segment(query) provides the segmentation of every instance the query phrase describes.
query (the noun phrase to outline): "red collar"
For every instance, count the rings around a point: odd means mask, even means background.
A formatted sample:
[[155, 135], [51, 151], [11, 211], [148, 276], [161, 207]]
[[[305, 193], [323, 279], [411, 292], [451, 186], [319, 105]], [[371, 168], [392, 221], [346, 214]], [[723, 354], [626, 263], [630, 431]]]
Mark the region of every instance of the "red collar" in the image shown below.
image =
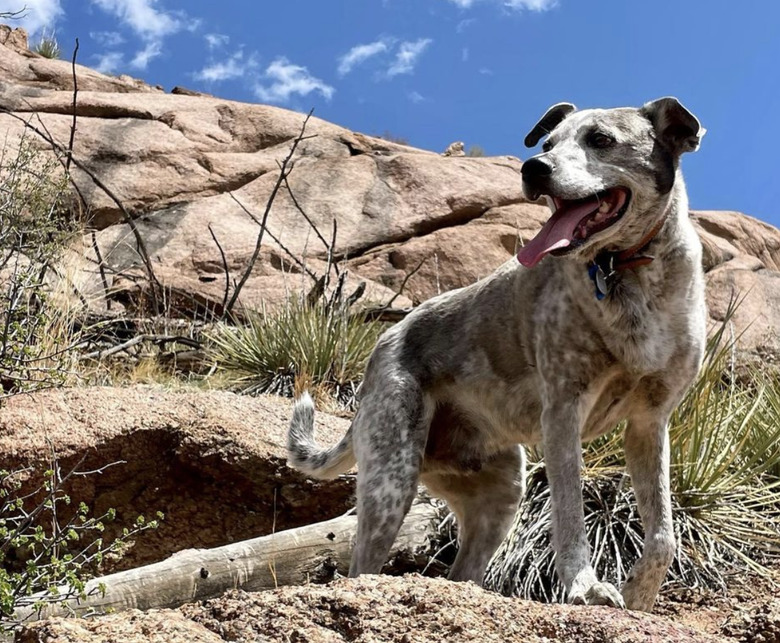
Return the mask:
[[598, 300], [602, 300], [611, 292], [614, 285], [614, 278], [617, 271], [634, 269], [652, 263], [656, 257], [640, 254], [655, 238], [662, 228], [667, 219], [663, 218], [635, 245], [625, 250], [616, 252], [601, 252], [588, 267], [588, 274], [595, 286], [595, 295]]
[[655, 258], [654, 256], [640, 254], [655, 238], [662, 228], [666, 221], [666, 218], [662, 218], [637, 244], [625, 250], [614, 253], [609, 253], [611, 261], [609, 261], [610, 268], [615, 271], [630, 269], [650, 264]]

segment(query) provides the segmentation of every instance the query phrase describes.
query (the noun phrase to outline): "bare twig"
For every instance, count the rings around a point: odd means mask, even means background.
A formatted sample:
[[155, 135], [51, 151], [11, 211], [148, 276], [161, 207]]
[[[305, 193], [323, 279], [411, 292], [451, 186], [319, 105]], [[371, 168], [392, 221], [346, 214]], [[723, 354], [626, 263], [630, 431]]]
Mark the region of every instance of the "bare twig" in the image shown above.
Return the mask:
[[[160, 284], [156, 277], [146, 245], [133, 217], [110, 188], [109, 188], [83, 163], [74, 156], [70, 156], [72, 163], [79, 169], [102, 191], [113, 201], [122, 214], [136, 241], [138, 254], [142, 260], [147, 273], [152, 295], [152, 303], [156, 313], [158, 310], [158, 291]], [[4, 113], [19, 121], [40, 137], [56, 152], [64, 156], [68, 153], [63, 146], [56, 142], [50, 135], [7, 108], [0, 106], [0, 112]], [[74, 180], [70, 177], [71, 182], [75, 184]]]
[[135, 336], [131, 339], [110, 348], [91, 352], [80, 357], [81, 360], [96, 359], [101, 359], [129, 349], [143, 342], [151, 342], [162, 346], [166, 343], [176, 342], [194, 348], [201, 348], [201, 343], [194, 339], [188, 337], [178, 336], [161, 336], [149, 334], [143, 334]]
[[[334, 216], [332, 223], [332, 233], [331, 242], [328, 248], [327, 258], [326, 277], [325, 287], [329, 286], [331, 266], [334, 265], [333, 257], [333, 253], [336, 241], [337, 233], [337, 221]], [[339, 270], [337, 267], [336, 272], [337, 277], [340, 277]]]
[[109, 287], [106, 275], [105, 266], [96, 236], [94, 228], [90, 233], [93, 249], [95, 253], [102, 285], [104, 290], [104, 297], [106, 304], [106, 309], [111, 311], [111, 300], [109, 296]]
[[305, 139], [304, 134], [306, 126], [314, 110], [311, 110], [304, 120], [299, 135], [294, 139], [289, 152], [281, 164], [279, 176], [269, 196], [264, 213], [253, 254], [245, 271], [235, 288], [226, 308], [227, 313], [231, 312], [242, 290], [252, 271], [260, 253], [262, 239], [266, 230], [267, 222], [270, 211], [277, 193], [284, 181], [285, 176], [292, 170], [291, 162], [297, 148], [301, 141]]
[[388, 302], [381, 307], [364, 310], [362, 314], [366, 320], [370, 320], [392, 322], [396, 322], [401, 320], [411, 312], [414, 308], [392, 308], [392, 305], [395, 301], [403, 292], [410, 278], [420, 270], [429, 257], [425, 256], [417, 265], [413, 270], [406, 274], [398, 290]]
[[[293, 252], [282, 243], [280, 239], [276, 236], [267, 228], [265, 232], [295, 264], [299, 266], [309, 277], [316, 281], [318, 279], [317, 275], [310, 270]], [[230, 191], [229, 195], [239, 206], [245, 214], [251, 218], [258, 226], [262, 226], [262, 222]]]
[[[298, 201], [292, 189], [286, 176], [285, 175], [284, 183], [285, 181], [285, 186], [292, 201], [296, 208], [313, 230], [325, 247], [329, 254], [333, 252], [332, 247], [328, 243], [315, 224], [302, 207]], [[335, 267], [337, 274], [339, 269], [337, 263]]]
[[224, 317], [226, 311], [225, 307], [229, 296], [230, 284], [230, 273], [225, 253], [212, 227], [211, 223], [208, 224], [208, 229], [219, 251], [225, 277], [225, 286], [223, 296], [221, 311], [221, 317]]
[[75, 46], [72, 57], [72, 61], [73, 93], [72, 108], [73, 116], [68, 147], [68, 152], [65, 164], [66, 173], [70, 171], [71, 157], [72, 159], [74, 145], [77, 122], [77, 101], [78, 89], [76, 69], [76, 61], [79, 48], [79, 39], [75, 38]]
[[389, 301], [385, 304], [384, 308], [389, 309], [395, 301], [402, 293], [408, 282], [410, 278], [420, 270], [427, 260], [429, 258], [426, 256], [420, 261], [416, 267], [405, 276], [402, 282], [397, 291]]

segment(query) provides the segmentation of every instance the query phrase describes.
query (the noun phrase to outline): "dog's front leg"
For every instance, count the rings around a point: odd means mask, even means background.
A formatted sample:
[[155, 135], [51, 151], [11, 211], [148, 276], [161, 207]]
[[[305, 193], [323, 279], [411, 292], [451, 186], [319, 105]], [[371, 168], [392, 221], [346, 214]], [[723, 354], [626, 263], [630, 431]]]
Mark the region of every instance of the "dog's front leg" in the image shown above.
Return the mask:
[[669, 471], [669, 441], [666, 419], [648, 416], [630, 420], [625, 433], [625, 450], [627, 466], [645, 531], [644, 552], [632, 570], [621, 592], [629, 609], [650, 611], [669, 567], [674, 557], [676, 547], [671, 510]]
[[556, 555], [556, 570], [566, 589], [568, 602], [578, 604], [596, 604], [624, 607], [623, 597], [612, 584], [599, 582], [590, 561], [590, 552], [586, 535], [581, 487], [582, 453], [578, 401], [564, 396], [556, 397], [556, 402], [547, 406], [542, 414], [542, 423], [544, 456], [552, 502], [552, 528], [553, 544]]

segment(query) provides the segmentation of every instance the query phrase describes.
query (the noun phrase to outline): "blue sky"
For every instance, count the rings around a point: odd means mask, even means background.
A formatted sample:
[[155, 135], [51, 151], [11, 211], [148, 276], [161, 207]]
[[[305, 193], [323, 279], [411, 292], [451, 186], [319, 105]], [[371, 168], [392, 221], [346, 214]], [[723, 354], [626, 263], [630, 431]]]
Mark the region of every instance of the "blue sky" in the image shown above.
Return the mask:
[[368, 134], [390, 133], [420, 147], [440, 151], [456, 139], [481, 146], [489, 154], [531, 155], [521, 144], [525, 134], [549, 104], [566, 100], [582, 107], [636, 105], [664, 95], [677, 95], [699, 118], [708, 131], [700, 150], [683, 161], [693, 208], [736, 209], [780, 225], [780, 0], [435, 0], [181, 0], [0, 0], [0, 12], [28, 6], [24, 24], [36, 34], [52, 29], [68, 55], [77, 36], [80, 40], [79, 62], [115, 73], [127, 73], [167, 88], [180, 85], [237, 100], [272, 103], [305, 111], [313, 107], [317, 116]]

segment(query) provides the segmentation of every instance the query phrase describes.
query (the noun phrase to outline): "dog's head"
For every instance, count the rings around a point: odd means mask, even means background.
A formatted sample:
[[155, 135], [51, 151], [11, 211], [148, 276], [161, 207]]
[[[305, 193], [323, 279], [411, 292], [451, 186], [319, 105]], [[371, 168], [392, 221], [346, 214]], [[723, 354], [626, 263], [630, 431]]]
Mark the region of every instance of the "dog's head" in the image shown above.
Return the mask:
[[667, 97], [650, 102], [639, 108], [596, 109], [579, 111], [570, 103], [561, 103], [551, 107], [525, 138], [525, 145], [532, 148], [547, 134], [542, 153], [527, 160], [522, 167], [523, 189], [529, 199], [546, 196], [553, 213], [540, 232], [519, 253], [518, 258], [527, 268], [535, 265], [548, 253], [558, 255], [573, 253], [592, 259], [602, 248], [618, 249], [635, 245], [658, 222], [659, 214], [665, 212], [675, 180], [680, 156], [684, 152], [696, 150], [704, 133], [698, 120], [675, 98]]

